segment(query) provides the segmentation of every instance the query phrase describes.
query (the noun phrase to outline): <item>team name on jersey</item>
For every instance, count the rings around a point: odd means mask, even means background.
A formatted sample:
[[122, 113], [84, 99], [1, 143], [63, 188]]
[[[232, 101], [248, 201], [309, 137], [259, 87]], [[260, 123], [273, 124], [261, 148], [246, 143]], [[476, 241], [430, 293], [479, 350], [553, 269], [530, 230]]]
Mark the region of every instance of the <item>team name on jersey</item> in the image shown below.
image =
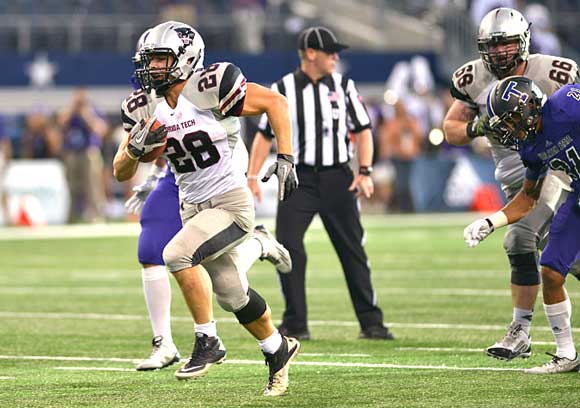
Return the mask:
[[170, 132], [175, 132], [177, 131], [186, 129], [197, 125], [197, 123], [195, 119], [190, 119], [180, 123], [170, 124], [171, 125], [166, 125], [166, 129]]
[[538, 153], [538, 156], [541, 160], [546, 161], [558, 155], [560, 152], [565, 150], [569, 145], [573, 143], [572, 137], [568, 134], [561, 139], [557, 142], [557, 145], [553, 145], [545, 151]]

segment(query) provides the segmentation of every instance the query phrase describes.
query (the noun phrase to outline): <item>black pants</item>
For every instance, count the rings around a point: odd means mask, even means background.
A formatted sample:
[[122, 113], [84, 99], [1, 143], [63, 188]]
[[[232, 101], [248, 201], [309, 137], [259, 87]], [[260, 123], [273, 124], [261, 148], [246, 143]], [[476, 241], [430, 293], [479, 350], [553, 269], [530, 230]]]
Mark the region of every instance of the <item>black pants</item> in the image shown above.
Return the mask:
[[305, 291], [306, 255], [303, 241], [305, 233], [315, 214], [319, 214], [339, 258], [345, 276], [353, 306], [362, 329], [372, 326], [382, 324], [383, 318], [382, 311], [376, 306], [367, 257], [362, 244], [364, 231], [360, 222], [360, 215], [354, 193], [347, 190], [353, 179], [352, 170], [344, 165], [337, 167], [315, 170], [311, 168], [298, 167], [299, 186], [288, 200], [279, 203], [276, 221], [277, 239], [289, 250], [293, 265], [291, 273], [279, 275], [286, 305], [282, 324], [290, 329], [299, 330], [307, 328], [307, 311]]

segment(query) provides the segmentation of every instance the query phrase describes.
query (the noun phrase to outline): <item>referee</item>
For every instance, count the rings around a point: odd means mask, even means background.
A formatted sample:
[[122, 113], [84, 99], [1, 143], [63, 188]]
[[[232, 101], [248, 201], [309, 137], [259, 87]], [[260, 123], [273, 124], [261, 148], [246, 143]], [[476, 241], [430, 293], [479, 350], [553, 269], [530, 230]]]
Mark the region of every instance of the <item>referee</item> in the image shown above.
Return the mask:
[[[280, 330], [282, 334], [304, 340], [309, 339], [305, 290], [306, 256], [303, 238], [314, 216], [319, 214], [341, 262], [351, 298], [361, 329], [361, 338], [390, 340], [393, 336], [383, 324], [382, 310], [377, 306], [366, 254], [362, 244], [364, 233], [360, 220], [357, 197], [362, 195], [369, 199], [373, 192], [373, 183], [370, 177], [373, 149], [370, 120], [357, 92], [353, 81], [335, 72], [339, 52], [346, 48], [328, 28], [314, 27], [304, 30], [299, 37], [298, 50], [301, 66], [272, 85], [272, 89], [286, 96], [289, 105], [293, 130], [293, 147], [299, 186], [286, 201], [279, 202], [276, 223], [277, 238], [290, 252], [294, 268], [287, 274], [279, 274], [286, 305]], [[257, 200], [261, 201], [261, 191], [256, 178], [270, 150], [274, 136], [266, 117], [262, 117], [251, 151], [248, 175], [248, 184]], [[360, 167], [355, 177], [348, 164], [351, 157], [350, 132], [354, 136]]]

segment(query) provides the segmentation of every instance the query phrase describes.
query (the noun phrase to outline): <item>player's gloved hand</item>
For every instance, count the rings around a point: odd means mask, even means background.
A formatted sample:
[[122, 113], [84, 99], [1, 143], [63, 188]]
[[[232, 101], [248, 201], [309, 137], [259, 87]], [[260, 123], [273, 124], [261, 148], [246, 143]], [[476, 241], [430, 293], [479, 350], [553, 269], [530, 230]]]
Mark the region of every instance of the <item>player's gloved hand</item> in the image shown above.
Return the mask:
[[127, 211], [134, 214], [140, 214], [141, 211], [150, 192], [154, 190], [157, 185], [159, 180], [165, 175], [165, 171], [154, 165], [154, 169], [144, 182], [132, 188], [134, 193], [124, 204]]
[[480, 219], [475, 221], [469, 225], [464, 229], [464, 239], [469, 247], [474, 247], [482, 241], [494, 231], [493, 223], [488, 218]]
[[489, 123], [489, 117], [487, 113], [483, 113], [473, 120], [469, 121], [466, 129], [467, 135], [470, 139], [474, 139], [476, 137], [488, 135], [495, 133]]
[[292, 155], [278, 154], [276, 162], [270, 166], [262, 179], [262, 183], [268, 181], [273, 174], [276, 174], [278, 181], [278, 197], [280, 201], [286, 200], [298, 186], [298, 180], [294, 164], [294, 159]]
[[136, 160], [155, 148], [163, 145], [167, 134], [167, 130], [165, 125], [160, 125], [157, 129], [153, 130], [150, 129], [153, 124], [157, 119], [153, 116], [146, 121], [142, 120], [133, 126], [130, 132], [129, 142], [126, 149], [126, 152], [132, 160]]

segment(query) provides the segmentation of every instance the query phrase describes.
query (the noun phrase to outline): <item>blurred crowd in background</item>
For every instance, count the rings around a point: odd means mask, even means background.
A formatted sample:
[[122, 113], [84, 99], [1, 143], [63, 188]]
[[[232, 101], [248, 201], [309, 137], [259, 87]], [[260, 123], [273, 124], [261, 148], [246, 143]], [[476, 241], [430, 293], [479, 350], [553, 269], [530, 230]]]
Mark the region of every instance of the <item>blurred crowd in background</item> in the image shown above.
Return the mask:
[[[60, 25], [49, 26], [41, 35], [32, 28], [27, 43], [18, 35], [6, 35], [15, 24], [0, 27], [0, 50], [7, 51], [52, 50], [66, 48], [71, 52], [80, 47], [84, 51], [111, 51], [130, 54], [140, 33], [157, 21], [173, 19], [191, 24], [203, 34], [207, 49], [257, 54], [295, 49], [297, 33], [305, 27], [321, 20], [321, 15], [308, 15], [308, 2], [281, 0], [163, 0], [152, 1], [73, 0], [34, 2], [30, 0], [0, 1], [0, 21], [12, 14], [29, 14], [32, 22], [41, 15], [63, 16], [74, 11], [74, 16], [107, 15], [127, 15], [135, 10], [139, 11], [128, 30], [123, 47], [118, 44], [119, 33], [107, 32], [108, 23], [84, 33], [82, 43], [77, 45]], [[111, 165], [114, 154], [123, 134], [120, 124], [120, 114], [106, 114], [99, 111], [84, 88], [80, 87], [73, 91], [69, 104], [55, 111], [39, 103], [18, 115], [0, 113], [0, 168], [15, 159], [60, 159], [66, 170], [71, 200], [69, 222], [92, 222], [127, 217], [122, 210], [122, 203], [130, 194], [131, 185], [113, 182]], [[396, 64], [392, 71], [385, 74], [382, 99], [375, 94], [366, 95], [365, 103], [372, 119], [375, 143], [374, 176], [376, 192], [373, 198], [363, 206], [370, 212], [416, 212], [411, 183], [414, 162], [423, 157], [453, 157], [473, 155], [489, 158], [487, 141], [477, 140], [469, 146], [456, 147], [446, 144], [441, 127], [444, 116], [452, 101], [448, 88], [448, 73], [433, 72], [425, 58], [419, 56]], [[514, 7], [522, 11], [532, 24], [532, 51], [560, 56], [566, 49], [566, 56], [574, 58], [580, 46], [580, 39], [572, 33], [570, 14], [577, 15], [580, 11], [580, 1], [547, 0], [543, 4], [512, 0], [442, 0], [420, 1], [377, 0], [369, 2], [444, 27], [448, 24], [449, 10], [459, 11], [471, 35], [471, 58], [477, 58], [475, 38], [476, 28], [487, 11], [499, 6]], [[249, 138], [254, 135], [258, 118], [244, 120], [244, 137]], [[556, 18], [549, 10], [559, 10]], [[564, 18], [560, 18], [567, 10], [571, 12]]]

